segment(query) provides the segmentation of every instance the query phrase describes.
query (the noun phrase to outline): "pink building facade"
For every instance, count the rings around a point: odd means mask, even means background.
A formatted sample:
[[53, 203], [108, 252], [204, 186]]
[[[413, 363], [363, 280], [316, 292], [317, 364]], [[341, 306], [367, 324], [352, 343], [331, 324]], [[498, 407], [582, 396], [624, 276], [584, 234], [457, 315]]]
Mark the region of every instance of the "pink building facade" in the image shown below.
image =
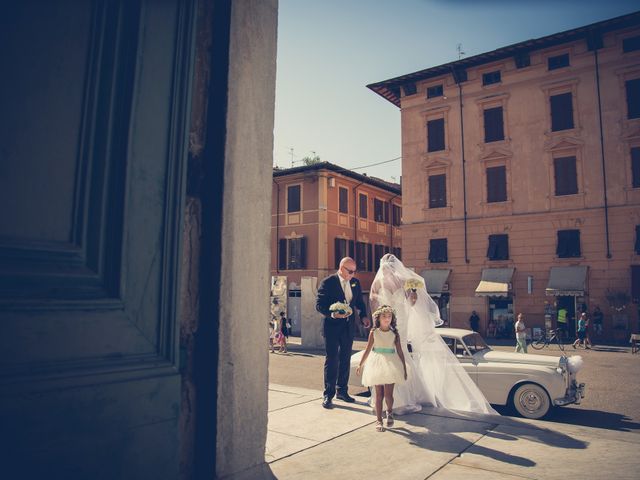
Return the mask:
[[640, 296], [640, 38], [640, 14], [637, 13], [514, 45], [370, 85], [371, 89], [401, 108], [403, 165], [403, 204], [402, 249], [404, 262], [422, 274], [452, 326], [467, 327], [472, 309], [481, 317], [480, 333], [487, 334], [492, 321], [496, 335], [510, 336], [515, 314], [523, 312], [532, 334], [555, 324], [558, 309], [564, 307], [570, 315], [570, 329], [575, 328], [575, 315], [599, 306], [604, 314], [603, 332], [594, 339], [627, 341], [631, 333], [639, 332], [638, 303]]

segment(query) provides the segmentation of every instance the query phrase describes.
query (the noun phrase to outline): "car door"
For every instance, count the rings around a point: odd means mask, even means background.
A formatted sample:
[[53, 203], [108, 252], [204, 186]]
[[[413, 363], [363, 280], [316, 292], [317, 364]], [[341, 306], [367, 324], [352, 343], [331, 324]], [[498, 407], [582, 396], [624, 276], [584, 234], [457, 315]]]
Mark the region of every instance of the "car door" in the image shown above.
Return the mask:
[[462, 365], [465, 370], [476, 384], [478, 383], [477, 368], [475, 359], [471, 355], [461, 339], [454, 337], [442, 336], [445, 343]]

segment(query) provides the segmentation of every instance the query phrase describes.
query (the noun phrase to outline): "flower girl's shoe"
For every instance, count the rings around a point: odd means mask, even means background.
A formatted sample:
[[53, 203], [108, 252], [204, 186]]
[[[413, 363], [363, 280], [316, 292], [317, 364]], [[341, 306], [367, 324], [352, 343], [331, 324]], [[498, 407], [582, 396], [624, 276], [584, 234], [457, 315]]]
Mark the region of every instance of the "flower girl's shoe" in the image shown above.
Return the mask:
[[387, 419], [386, 423], [387, 427], [392, 427], [394, 424], [394, 419], [393, 415], [391, 411], [387, 411], [386, 418]]

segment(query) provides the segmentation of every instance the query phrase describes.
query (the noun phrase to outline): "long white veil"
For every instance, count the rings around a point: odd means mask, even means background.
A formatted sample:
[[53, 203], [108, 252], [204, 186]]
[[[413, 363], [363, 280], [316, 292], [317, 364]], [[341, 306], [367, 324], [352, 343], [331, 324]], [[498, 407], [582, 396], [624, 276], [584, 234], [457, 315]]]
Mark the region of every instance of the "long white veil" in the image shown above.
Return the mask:
[[[477, 386], [469, 376], [457, 358], [437, 332], [435, 328], [443, 323], [436, 304], [426, 291], [422, 277], [404, 266], [398, 258], [390, 254], [385, 254], [381, 260], [379, 269], [372, 284], [370, 295], [371, 312], [375, 311], [380, 305], [387, 304], [395, 309], [398, 320], [398, 327], [402, 343], [408, 342], [411, 346], [413, 361], [419, 385], [416, 392], [419, 402], [430, 404], [436, 407], [485, 414], [497, 414], [487, 401]], [[408, 289], [412, 281], [419, 285], [414, 292]]]

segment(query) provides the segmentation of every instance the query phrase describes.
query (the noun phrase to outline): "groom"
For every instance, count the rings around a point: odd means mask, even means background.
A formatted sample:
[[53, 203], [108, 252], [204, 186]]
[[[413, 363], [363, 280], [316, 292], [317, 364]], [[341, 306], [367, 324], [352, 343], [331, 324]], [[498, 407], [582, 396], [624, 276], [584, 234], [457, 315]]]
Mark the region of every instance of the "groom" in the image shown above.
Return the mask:
[[[323, 279], [318, 288], [316, 309], [324, 315], [324, 331], [326, 355], [324, 367], [324, 382], [325, 386], [322, 407], [327, 408], [333, 408], [332, 400], [335, 394], [338, 399], [349, 403], [356, 402], [354, 398], [348, 395], [348, 384], [350, 369], [350, 360], [355, 332], [356, 308], [359, 312], [359, 316], [365, 328], [369, 328], [369, 321], [366, 315], [366, 308], [363, 300], [361, 287], [359, 282], [354, 276], [356, 269], [355, 261], [349, 257], [345, 257], [340, 262], [338, 272]], [[353, 312], [350, 316], [330, 311], [330, 306], [337, 302], [346, 302], [352, 307]]]

